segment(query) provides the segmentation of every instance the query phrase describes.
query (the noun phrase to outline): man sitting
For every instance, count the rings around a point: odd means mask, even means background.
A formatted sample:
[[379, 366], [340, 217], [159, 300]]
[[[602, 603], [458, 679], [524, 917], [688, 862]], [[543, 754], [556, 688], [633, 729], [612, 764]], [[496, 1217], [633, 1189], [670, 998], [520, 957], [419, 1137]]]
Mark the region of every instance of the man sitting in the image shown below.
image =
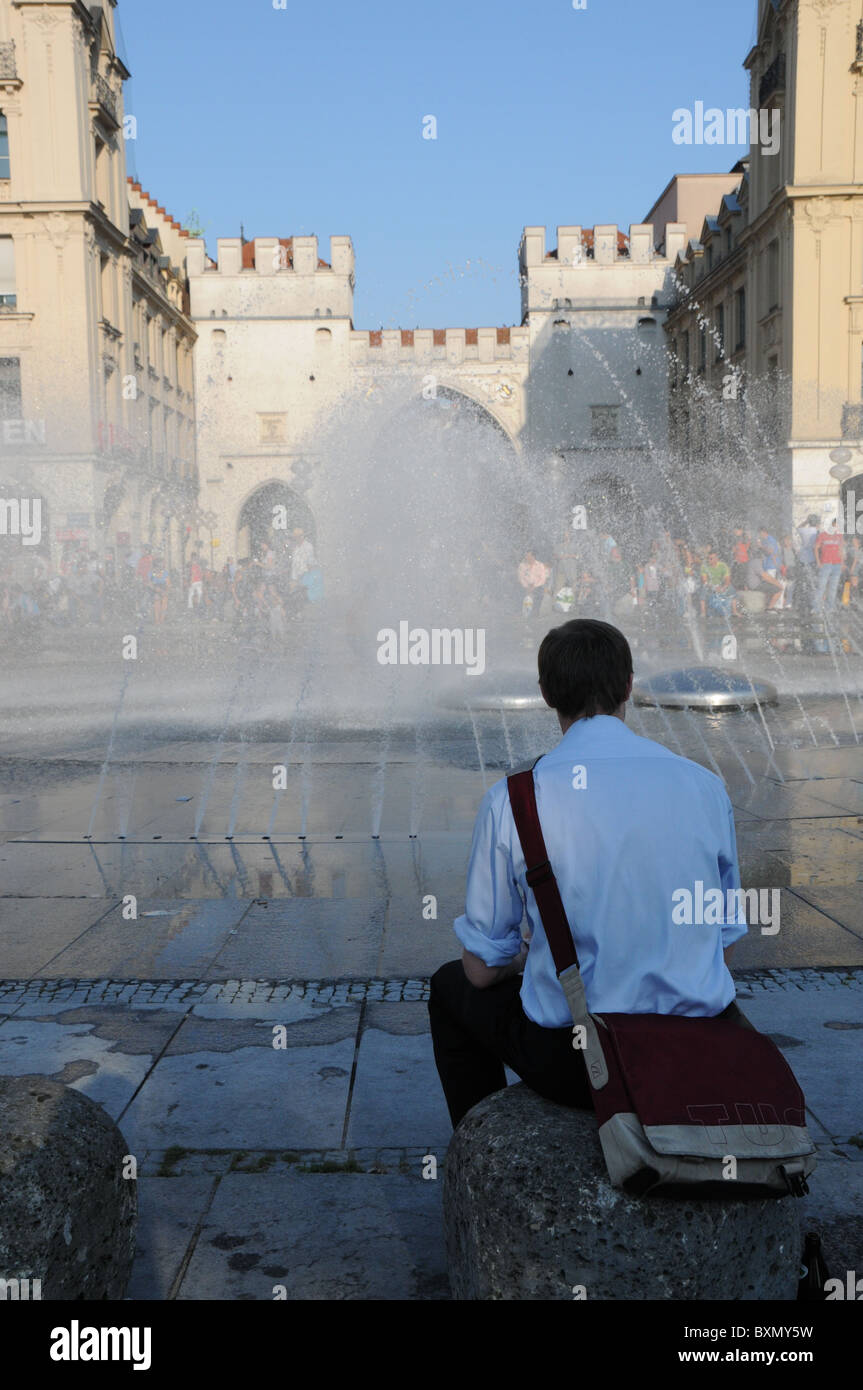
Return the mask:
[[[681, 890], [722, 890], [740, 889], [733, 811], [722, 780], [710, 771], [629, 730], [624, 721], [633, 679], [632, 653], [623, 634], [605, 622], [577, 618], [549, 632], [539, 648], [539, 681], [544, 700], [557, 714], [563, 738], [534, 768], [536, 795], [542, 829], [576, 947], [590, 1011], [743, 1017], [734, 1002], [735, 987], [727, 965], [732, 943], [746, 932], [745, 922], [680, 926], [671, 917]], [[477, 815], [468, 870], [465, 913], [454, 922], [464, 956], [441, 967], [432, 978], [429, 1005], [434, 1054], [453, 1126], [484, 1097], [506, 1086], [505, 1063], [543, 1097], [567, 1105], [591, 1107], [590, 1088], [581, 1053], [573, 1048], [572, 1019], [536, 906], [503, 778], [487, 791]]]

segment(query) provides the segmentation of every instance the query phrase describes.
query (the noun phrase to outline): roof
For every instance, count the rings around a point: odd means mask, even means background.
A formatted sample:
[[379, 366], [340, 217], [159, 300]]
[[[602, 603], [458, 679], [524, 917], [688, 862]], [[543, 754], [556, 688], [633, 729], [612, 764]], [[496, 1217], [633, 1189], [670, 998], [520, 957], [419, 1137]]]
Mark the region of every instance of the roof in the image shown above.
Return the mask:
[[142, 188], [141, 184], [135, 180], [131, 176], [127, 176], [127, 181], [140, 197], [159, 213], [182, 237], [189, 237], [190, 233], [174, 218], [147, 193]]

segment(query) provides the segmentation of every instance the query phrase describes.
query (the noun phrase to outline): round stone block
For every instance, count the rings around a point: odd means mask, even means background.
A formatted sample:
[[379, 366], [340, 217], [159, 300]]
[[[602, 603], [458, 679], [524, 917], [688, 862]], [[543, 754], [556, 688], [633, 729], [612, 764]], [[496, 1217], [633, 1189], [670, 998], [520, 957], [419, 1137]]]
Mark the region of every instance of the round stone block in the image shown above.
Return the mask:
[[544, 1100], [520, 1083], [494, 1094], [472, 1109], [455, 1130], [446, 1159], [443, 1201], [448, 1264], [453, 1297], [462, 1300], [795, 1300], [802, 1244], [795, 1199], [693, 1200], [656, 1196], [635, 1198], [610, 1185], [593, 1112], [571, 1110]]
[[[118, 1128], [98, 1104], [76, 1090], [38, 1076], [0, 1077], [0, 1279], [7, 1280], [6, 1297], [16, 1297], [7, 1287], [11, 1279], [20, 1297], [34, 1298], [34, 1281], [39, 1281], [42, 1300], [122, 1300], [134, 1256], [137, 1207], [136, 1180], [123, 1177], [126, 1145]], [[27, 1292], [21, 1291], [22, 1280], [30, 1280]]]

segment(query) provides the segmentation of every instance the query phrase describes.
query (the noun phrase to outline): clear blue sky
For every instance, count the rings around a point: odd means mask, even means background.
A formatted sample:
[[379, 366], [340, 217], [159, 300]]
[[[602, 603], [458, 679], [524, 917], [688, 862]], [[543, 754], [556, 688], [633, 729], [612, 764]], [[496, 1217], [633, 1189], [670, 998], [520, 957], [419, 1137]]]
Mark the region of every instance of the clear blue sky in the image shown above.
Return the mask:
[[[748, 106], [748, 77], [741, 64], [754, 40], [757, 0], [724, 0], [720, 7], [676, 0], [587, 0], [587, 10], [575, 11], [570, 0], [392, 0], [287, 2], [287, 10], [274, 10], [272, 0], [121, 0], [115, 12], [132, 78], [126, 88], [126, 110], [138, 119], [138, 139], [127, 143], [129, 170], [181, 223], [197, 209], [213, 255], [218, 236], [255, 236], [317, 233], [326, 258], [331, 233], [351, 235], [357, 255], [356, 327], [472, 326], [519, 322], [516, 256], [522, 226], [544, 223], [554, 246], [556, 225], [640, 222], [673, 173], [726, 171], [744, 151], [740, 146], [677, 146], [671, 141], [672, 111], [702, 100], [708, 106]], [[437, 140], [422, 139], [422, 119], [437, 117]]]

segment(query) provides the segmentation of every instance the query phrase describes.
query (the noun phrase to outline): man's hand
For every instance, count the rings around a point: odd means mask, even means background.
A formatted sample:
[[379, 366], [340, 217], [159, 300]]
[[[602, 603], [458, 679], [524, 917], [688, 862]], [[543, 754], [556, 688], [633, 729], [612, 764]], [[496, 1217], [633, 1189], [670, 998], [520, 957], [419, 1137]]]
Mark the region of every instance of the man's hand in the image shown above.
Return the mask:
[[467, 979], [475, 988], [484, 989], [522, 972], [528, 955], [528, 943], [524, 940], [518, 955], [505, 965], [490, 968], [475, 954], [465, 949], [463, 953], [462, 963]]

